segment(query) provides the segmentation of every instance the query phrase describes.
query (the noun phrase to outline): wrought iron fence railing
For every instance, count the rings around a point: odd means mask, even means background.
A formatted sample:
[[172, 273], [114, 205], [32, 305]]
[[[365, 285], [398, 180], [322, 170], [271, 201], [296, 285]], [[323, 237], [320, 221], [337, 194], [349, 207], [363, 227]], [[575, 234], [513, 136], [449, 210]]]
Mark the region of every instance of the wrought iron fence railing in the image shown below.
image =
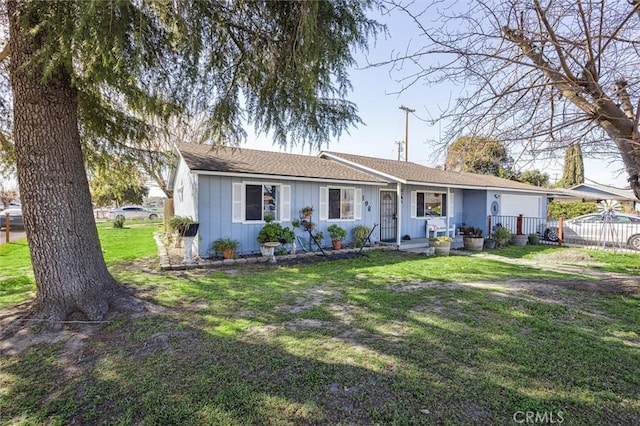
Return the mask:
[[489, 235], [493, 234], [497, 226], [503, 226], [513, 234], [529, 235], [534, 234], [538, 235], [541, 244], [547, 244], [573, 246], [577, 246], [589, 248], [614, 248], [624, 250], [640, 251], [640, 218], [626, 217], [621, 215], [611, 217], [595, 214], [584, 218], [550, 220], [545, 218], [517, 216], [488, 216]]

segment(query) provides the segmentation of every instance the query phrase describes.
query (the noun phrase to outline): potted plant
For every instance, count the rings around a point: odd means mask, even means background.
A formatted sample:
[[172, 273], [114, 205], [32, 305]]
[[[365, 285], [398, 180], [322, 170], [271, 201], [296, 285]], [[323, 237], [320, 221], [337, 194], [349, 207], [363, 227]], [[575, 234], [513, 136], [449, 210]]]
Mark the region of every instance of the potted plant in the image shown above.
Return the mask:
[[319, 231], [312, 235], [317, 243], [321, 245], [320, 243], [324, 238], [324, 233], [321, 231]]
[[295, 234], [293, 230], [287, 227], [283, 227], [281, 233], [280, 238], [280, 242], [283, 244], [290, 244], [291, 246], [291, 254], [295, 254], [296, 250], [295, 241]]
[[450, 237], [444, 236], [440, 236], [438, 237], [433, 237], [429, 238], [429, 246], [435, 248], [435, 255], [449, 255], [451, 243], [454, 240]]
[[173, 230], [177, 232], [178, 236], [176, 240], [176, 247], [180, 246], [181, 241], [184, 241], [184, 248], [185, 252], [184, 256], [183, 263], [190, 264], [194, 263], [192, 256], [192, 245], [199, 228], [199, 224], [189, 217], [177, 216], [173, 216], [169, 221], [169, 227]]
[[482, 229], [478, 228], [471, 227], [467, 227], [464, 231], [464, 235], [463, 239], [464, 249], [472, 251], [480, 251], [483, 249], [484, 243], [483, 233]]
[[519, 246], [524, 246], [527, 244], [528, 240], [528, 236], [524, 234], [513, 234], [511, 240], [514, 245]]
[[256, 239], [260, 244], [264, 245], [268, 243], [276, 243], [275, 246], [280, 245], [281, 234], [283, 229], [280, 223], [274, 221], [273, 216], [265, 216], [265, 224], [260, 230], [258, 235]]
[[179, 216], [173, 216], [169, 221], [169, 226], [172, 230], [177, 232], [180, 237], [194, 237], [197, 232], [198, 228], [198, 224], [194, 220], [189, 217]]
[[496, 241], [495, 239], [490, 237], [486, 237], [484, 240], [484, 248], [490, 249], [494, 249], [496, 246]]
[[496, 226], [495, 230], [493, 234], [493, 237], [496, 242], [496, 247], [503, 247], [509, 244], [511, 241], [512, 236], [510, 231], [506, 228], [502, 226]]
[[301, 221], [302, 227], [303, 227], [305, 231], [313, 231], [315, 228], [316, 226], [317, 225], [309, 220], [305, 219]]
[[355, 247], [362, 247], [364, 244], [371, 231], [369, 227], [365, 225], [357, 225], [352, 229], [352, 233], [354, 241]]
[[294, 234], [293, 238], [291, 242], [291, 254], [296, 254], [297, 250], [296, 240], [295, 235], [295, 230], [299, 228], [301, 225], [301, 221], [298, 219], [293, 219], [292, 224], [293, 229], [292, 231]]
[[223, 237], [218, 239], [213, 242], [213, 249], [217, 252], [222, 254], [224, 259], [231, 259], [235, 257], [235, 253], [239, 245], [239, 241], [231, 239], [230, 237]]
[[539, 235], [536, 233], [530, 233], [528, 236], [528, 243], [531, 245], [538, 245], [539, 243]]
[[275, 263], [275, 259], [274, 252], [275, 248], [284, 243], [291, 243], [295, 239], [295, 235], [293, 231], [287, 227], [283, 227], [280, 223], [274, 221], [273, 216], [267, 216], [265, 219], [265, 224], [259, 232], [257, 240], [261, 245], [261, 252], [263, 256], [270, 256], [270, 263]]
[[338, 250], [342, 248], [342, 241], [347, 237], [347, 231], [343, 228], [336, 224], [331, 224], [327, 229], [327, 230], [332, 241], [332, 245], [334, 250]]
[[311, 206], [306, 206], [301, 209], [301, 215], [304, 217], [308, 218], [312, 216], [313, 212], [313, 207]]

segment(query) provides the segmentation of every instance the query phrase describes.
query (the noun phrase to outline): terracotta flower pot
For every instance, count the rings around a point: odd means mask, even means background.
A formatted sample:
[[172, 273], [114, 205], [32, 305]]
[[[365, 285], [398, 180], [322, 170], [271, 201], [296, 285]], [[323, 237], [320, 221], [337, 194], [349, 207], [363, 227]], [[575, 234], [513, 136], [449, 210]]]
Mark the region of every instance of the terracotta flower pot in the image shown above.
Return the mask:
[[340, 250], [342, 247], [342, 241], [340, 240], [332, 240], [332, 246], [334, 250]]

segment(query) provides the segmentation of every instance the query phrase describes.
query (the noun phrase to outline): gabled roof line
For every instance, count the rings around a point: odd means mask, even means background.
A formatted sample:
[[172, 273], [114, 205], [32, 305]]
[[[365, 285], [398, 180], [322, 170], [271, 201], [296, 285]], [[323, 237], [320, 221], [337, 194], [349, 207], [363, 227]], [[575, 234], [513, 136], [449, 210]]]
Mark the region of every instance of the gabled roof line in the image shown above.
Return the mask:
[[254, 173], [223, 172], [194, 169], [190, 169], [192, 173], [200, 175], [216, 176], [235, 177], [245, 178], [264, 179], [289, 180], [296, 181], [305, 181], [326, 182], [356, 184], [361, 185], [384, 186], [388, 183], [381, 181], [376, 182], [358, 181], [344, 179], [316, 178], [285, 175], [278, 175]]
[[359, 163], [350, 161], [343, 158], [327, 152], [322, 151], [317, 155], [322, 158], [330, 158], [341, 163], [346, 164], [352, 167], [377, 175], [384, 177], [391, 180], [405, 184], [408, 182], [404, 179], [382, 172], [378, 170], [367, 167]]
[[531, 193], [535, 192], [543, 194], [560, 194], [560, 192], [547, 188], [540, 187], [540, 190], [533, 189], [507, 188], [503, 187], [480, 185], [474, 186], [470, 185], [456, 184], [448, 184], [434, 183], [418, 181], [408, 181], [405, 183], [418, 186], [426, 186], [446, 188], [459, 189], [473, 189], [484, 190], [501, 191], [522, 192], [526, 192]]

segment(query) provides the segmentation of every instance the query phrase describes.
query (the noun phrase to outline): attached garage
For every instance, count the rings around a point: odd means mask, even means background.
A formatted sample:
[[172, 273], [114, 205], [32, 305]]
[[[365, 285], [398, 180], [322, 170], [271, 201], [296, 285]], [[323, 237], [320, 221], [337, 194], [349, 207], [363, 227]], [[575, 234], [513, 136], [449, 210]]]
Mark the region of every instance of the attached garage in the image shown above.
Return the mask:
[[503, 216], [517, 216], [521, 214], [525, 217], [533, 217], [537, 218], [541, 217], [542, 205], [542, 197], [538, 196], [502, 194], [501, 199], [500, 214]]

